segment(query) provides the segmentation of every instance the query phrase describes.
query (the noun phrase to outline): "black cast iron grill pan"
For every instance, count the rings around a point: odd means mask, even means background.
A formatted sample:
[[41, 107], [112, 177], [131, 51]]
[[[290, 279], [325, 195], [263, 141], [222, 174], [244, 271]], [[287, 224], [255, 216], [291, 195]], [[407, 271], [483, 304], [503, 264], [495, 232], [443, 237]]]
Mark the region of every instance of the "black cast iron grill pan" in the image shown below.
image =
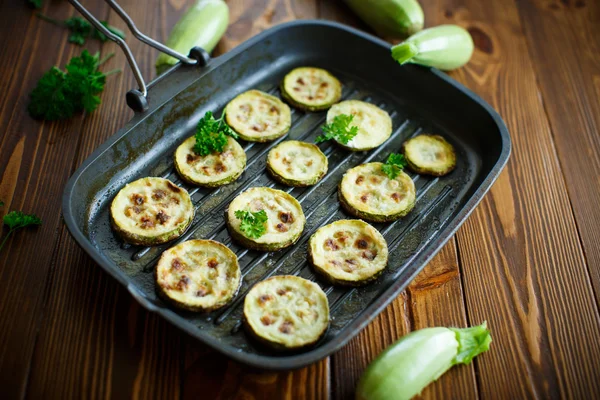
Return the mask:
[[[203, 59], [203, 66], [179, 64], [150, 84], [141, 108], [128, 123], [90, 156], [68, 181], [63, 200], [64, 219], [75, 240], [100, 266], [127, 288], [145, 308], [160, 315], [199, 340], [240, 362], [265, 369], [287, 369], [301, 367], [321, 359], [341, 348], [399, 294], [454, 233], [486, 193], [506, 163], [510, 152], [510, 139], [504, 123], [495, 111], [472, 92], [437, 70], [413, 66], [399, 66], [390, 56], [388, 44], [380, 39], [336, 23], [320, 21], [298, 21], [277, 26], [262, 33], [221, 57]], [[306, 188], [291, 188], [277, 184], [265, 170], [266, 156], [270, 148], [283, 140], [294, 139], [312, 142], [320, 132], [326, 113], [306, 113], [294, 109], [290, 133], [284, 138], [265, 144], [242, 142], [248, 157], [247, 169], [236, 182], [217, 189], [206, 189], [189, 186], [177, 176], [172, 159], [175, 148], [193, 133], [198, 120], [209, 110], [219, 115], [228, 101], [243, 91], [255, 88], [280, 96], [278, 84], [289, 70], [302, 64], [328, 69], [343, 82], [343, 99], [359, 99], [378, 105], [389, 113], [393, 121], [393, 134], [385, 144], [368, 152], [348, 152], [330, 142], [319, 145], [329, 159], [329, 172], [318, 185]], [[308, 264], [306, 250], [308, 238], [320, 226], [348, 216], [340, 208], [337, 198], [337, 185], [346, 169], [370, 161], [384, 161], [391, 152], [398, 152], [404, 140], [422, 132], [442, 134], [456, 147], [458, 158], [457, 167], [450, 175], [438, 178], [410, 174], [417, 188], [417, 205], [410, 214], [396, 222], [375, 224], [387, 240], [390, 252], [389, 265], [381, 277], [369, 285], [358, 288], [338, 288], [319, 279]], [[317, 282], [329, 297], [332, 324], [323, 339], [312, 348], [299, 353], [277, 353], [264, 349], [240, 330], [244, 295], [253, 284], [270, 276], [283, 274], [297, 275]], [[156, 297], [152, 271], [162, 251], [179, 242], [194, 238], [210, 238], [228, 245], [239, 257], [243, 280], [239, 294], [228, 307], [208, 314], [199, 314], [173, 309]], [[166, 245], [150, 248], [124, 245], [109, 227], [109, 202], [126, 183], [145, 176], [167, 177], [190, 192], [196, 208], [196, 217], [189, 230], [179, 239]], [[228, 236], [223, 214], [230, 201], [239, 193], [253, 186], [267, 186], [284, 190], [300, 200], [307, 219], [306, 229], [296, 245], [273, 253], [258, 252], [240, 247]]]

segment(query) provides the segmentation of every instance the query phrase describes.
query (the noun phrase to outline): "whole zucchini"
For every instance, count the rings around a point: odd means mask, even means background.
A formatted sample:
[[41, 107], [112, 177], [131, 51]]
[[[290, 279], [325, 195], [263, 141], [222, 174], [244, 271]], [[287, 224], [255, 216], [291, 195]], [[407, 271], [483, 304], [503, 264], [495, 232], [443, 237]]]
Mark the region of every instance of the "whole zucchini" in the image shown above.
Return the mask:
[[380, 36], [396, 38], [405, 38], [423, 29], [424, 21], [424, 14], [422, 9], [417, 0], [345, 0], [349, 7]]
[[[196, 46], [200, 46], [209, 53], [213, 50], [227, 29], [229, 21], [229, 10], [227, 4], [222, 0], [199, 0], [187, 10], [173, 28], [165, 44], [166, 46], [183, 54], [187, 55], [192, 48]], [[161, 52], [156, 63], [156, 69], [158, 75], [178, 62], [178, 60]]]
[[443, 70], [452, 70], [464, 66], [470, 59], [474, 50], [474, 44], [471, 36], [468, 31], [459, 26], [453, 25], [442, 25], [426, 29], [413, 35], [403, 42], [391, 48], [392, 57], [401, 64], [412, 63], [433, 67]]
[[422, 391], [427, 385], [436, 380], [454, 365], [470, 363], [473, 358], [479, 354], [488, 350], [492, 338], [485, 322], [481, 325], [467, 328], [450, 328], [440, 327], [417, 330], [403, 337], [384, 351], [369, 365], [359, 381], [356, 393], [356, 400], [398, 400], [411, 399]]

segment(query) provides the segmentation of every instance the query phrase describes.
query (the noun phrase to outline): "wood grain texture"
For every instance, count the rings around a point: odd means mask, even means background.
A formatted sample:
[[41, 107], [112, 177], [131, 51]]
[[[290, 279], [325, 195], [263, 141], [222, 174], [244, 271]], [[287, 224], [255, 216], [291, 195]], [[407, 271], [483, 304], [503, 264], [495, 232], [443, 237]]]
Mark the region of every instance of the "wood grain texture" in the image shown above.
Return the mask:
[[[596, 302], [600, 301], [600, 227], [600, 210], [596, 201], [600, 196], [600, 119], [600, 2], [592, 0], [553, 2], [537, 0], [526, 0], [517, 2], [538, 82], [544, 101], [544, 106], [550, 123], [571, 203], [574, 211], [590, 274], [595, 290]], [[548, 44], [543, 46], [534, 45], [543, 41]]]
[[479, 94], [501, 113], [512, 133], [513, 153], [507, 169], [457, 235], [469, 321], [487, 320], [493, 332], [494, 342], [491, 350], [476, 361], [480, 394], [487, 399], [501, 394], [505, 398], [556, 397], [589, 398], [600, 393], [597, 364], [600, 348], [598, 341], [584, 339], [597, 335], [600, 322], [583, 254], [552, 137], [517, 8], [514, 2], [493, 2], [484, 4], [474, 0], [430, 0], [422, 3], [427, 9], [438, 10], [444, 18], [438, 22], [458, 23], [470, 30], [474, 37], [477, 49], [470, 64], [453, 75]]
[[[469, 29], [478, 48], [470, 65], [450, 74], [478, 93], [499, 110], [511, 130], [514, 146], [511, 164], [458, 234], [403, 293], [363, 332], [336, 355], [304, 369], [276, 374], [251, 370], [220, 355], [141, 308], [121, 286], [101, 271], [70, 237], [59, 216], [61, 195], [68, 177], [94, 149], [132, 117], [123, 95], [136, 84], [121, 52], [114, 44], [90, 42], [85, 48], [117, 53], [103, 68], [121, 68], [123, 73], [108, 78], [102, 105], [95, 113], [56, 123], [34, 122], [27, 114], [28, 94], [44, 71], [80, 53], [82, 48], [68, 43], [66, 30], [39, 20], [24, 3], [0, 1], [0, 36], [5, 40], [0, 49], [0, 196], [6, 204], [0, 216], [15, 208], [38, 214], [45, 222], [40, 228], [15, 234], [0, 253], [0, 280], [5, 288], [0, 293], [0, 390], [3, 398], [139, 398], [302, 399], [351, 398], [362, 370], [384, 347], [411, 330], [436, 325], [466, 326], [488, 320], [494, 340], [490, 351], [478, 357], [472, 365], [454, 368], [422, 393], [424, 398], [591, 398], [600, 397], [599, 342], [600, 319], [597, 306], [600, 284], [600, 260], [597, 199], [599, 195], [600, 55], [600, 4], [592, 0], [520, 0], [483, 2], [472, 0], [422, 0], [427, 26], [455, 22]], [[300, 18], [327, 18], [369, 30], [340, 0], [229, 0], [232, 25], [214, 53], [223, 53], [271, 25]], [[167, 0], [152, 5], [131, 0], [119, 0], [145, 33], [163, 40], [191, 0]], [[154, 77], [155, 51], [128, 36], [128, 41], [146, 79]], [[126, 31], [124, 23], [102, 2], [85, 2], [95, 14]], [[76, 14], [66, 2], [45, 1], [43, 13], [60, 19]]]

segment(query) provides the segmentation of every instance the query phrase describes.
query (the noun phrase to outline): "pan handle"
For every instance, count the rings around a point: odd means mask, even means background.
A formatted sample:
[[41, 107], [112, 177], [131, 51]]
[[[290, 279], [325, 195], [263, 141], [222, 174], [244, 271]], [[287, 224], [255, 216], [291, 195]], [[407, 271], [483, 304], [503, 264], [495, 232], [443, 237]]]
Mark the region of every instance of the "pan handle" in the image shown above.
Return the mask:
[[[124, 53], [136, 79], [139, 89], [132, 89], [126, 95], [126, 99], [128, 106], [137, 112], [144, 112], [149, 108], [147, 97], [147, 86], [141, 72], [129, 47], [124, 40], [110, 31], [77, 0], [68, 0], [92, 25], [120, 47]], [[206, 51], [199, 47], [194, 47], [190, 52], [188, 57], [147, 36], [140, 31], [130, 17], [119, 5], [115, 0], [105, 0], [126, 23], [133, 34], [137, 39], [160, 51], [178, 59], [185, 65], [190, 65], [205, 66], [208, 62], [210, 57]]]

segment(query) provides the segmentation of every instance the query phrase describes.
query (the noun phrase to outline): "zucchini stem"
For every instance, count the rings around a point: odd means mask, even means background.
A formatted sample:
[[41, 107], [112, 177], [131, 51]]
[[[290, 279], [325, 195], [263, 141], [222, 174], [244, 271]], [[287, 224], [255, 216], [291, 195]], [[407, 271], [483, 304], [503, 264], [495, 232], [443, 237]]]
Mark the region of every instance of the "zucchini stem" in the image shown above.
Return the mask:
[[457, 351], [457, 354], [454, 360], [454, 364], [469, 364], [473, 358], [479, 354], [488, 350], [492, 340], [490, 332], [487, 328], [487, 323], [484, 322], [480, 325], [462, 329], [456, 328], [450, 328], [456, 335], [456, 339], [459, 344]]
[[408, 42], [404, 42], [394, 46], [391, 48], [392, 56], [397, 62], [401, 64], [401, 65], [411, 61], [413, 58], [419, 54], [419, 49], [412, 43]]

